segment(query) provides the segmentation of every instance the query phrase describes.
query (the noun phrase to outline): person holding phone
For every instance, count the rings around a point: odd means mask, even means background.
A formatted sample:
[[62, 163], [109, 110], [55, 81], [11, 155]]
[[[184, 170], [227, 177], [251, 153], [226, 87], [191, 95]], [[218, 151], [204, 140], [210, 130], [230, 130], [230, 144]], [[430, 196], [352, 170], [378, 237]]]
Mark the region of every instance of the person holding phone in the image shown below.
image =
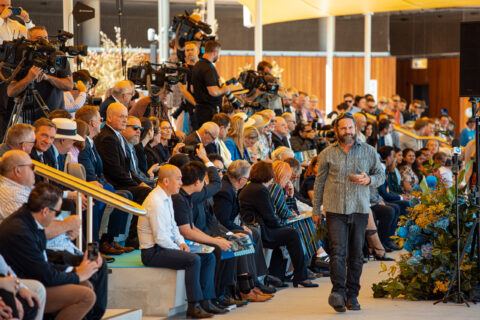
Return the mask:
[[[6, 40], [11, 41], [18, 38], [23, 37], [27, 38], [27, 30], [33, 27], [34, 25], [31, 20], [27, 11], [20, 7], [12, 7], [11, 0], [0, 0], [0, 43]], [[13, 17], [19, 17], [23, 21], [25, 25], [22, 24], [18, 21], [10, 18]]]

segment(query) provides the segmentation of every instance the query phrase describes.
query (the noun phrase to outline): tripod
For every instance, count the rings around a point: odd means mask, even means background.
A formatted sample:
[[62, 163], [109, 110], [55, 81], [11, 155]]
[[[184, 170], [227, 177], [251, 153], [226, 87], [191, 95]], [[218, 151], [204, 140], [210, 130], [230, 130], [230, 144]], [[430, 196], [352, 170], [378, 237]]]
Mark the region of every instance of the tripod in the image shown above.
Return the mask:
[[[27, 100], [31, 101], [33, 97], [33, 99], [40, 107], [45, 116], [48, 117], [50, 111], [48, 107], [41, 96], [35, 88], [34, 90], [34, 85], [32, 81], [27, 87], [23, 95], [15, 98], [15, 104], [12, 111], [7, 127], [7, 129], [16, 124], [19, 123], [23, 112], [25, 116], [24, 104]], [[23, 119], [26, 123], [30, 122], [33, 123], [33, 119]], [[2, 143], [4, 143], [6, 138], [6, 133], [2, 139]], [[34, 108], [31, 110], [33, 114], [35, 111], [35, 103]]]
[[[470, 248], [470, 255], [473, 259], [475, 252], [475, 248], [477, 251], [477, 266], [479, 270], [476, 272], [480, 272], [480, 219], [478, 210], [476, 213], [476, 217], [473, 223], [462, 252], [460, 253], [460, 231], [459, 220], [458, 197], [458, 155], [455, 154], [454, 160], [457, 160], [455, 171], [456, 187], [456, 200], [455, 204], [456, 208], [457, 256], [456, 268], [451, 278], [448, 290], [443, 298], [434, 304], [441, 302], [447, 303], [449, 299], [453, 298], [456, 303], [466, 304], [469, 308], [470, 307], [461, 289], [461, 270], [460, 268], [465, 257]], [[472, 186], [470, 194], [472, 205], [476, 207], [477, 209], [480, 208], [480, 167], [479, 169], [480, 161], [480, 114], [479, 116], [480, 107], [476, 107], [480, 101], [480, 97], [472, 97], [468, 100], [472, 105], [472, 115], [475, 119], [475, 161], [473, 169], [473, 172], [476, 178], [475, 185]], [[456, 278], [457, 280], [457, 291], [451, 295], [450, 293], [453, 287]]]

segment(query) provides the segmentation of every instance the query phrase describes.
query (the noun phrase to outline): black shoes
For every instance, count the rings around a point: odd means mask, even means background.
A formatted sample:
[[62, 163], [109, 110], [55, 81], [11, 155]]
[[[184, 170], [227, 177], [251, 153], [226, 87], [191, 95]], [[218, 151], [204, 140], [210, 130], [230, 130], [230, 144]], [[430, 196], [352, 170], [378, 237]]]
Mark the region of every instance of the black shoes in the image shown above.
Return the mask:
[[201, 307], [199, 302], [193, 303], [188, 302], [188, 306], [187, 313], [186, 312], [187, 317], [197, 319], [209, 318], [213, 317], [213, 314], [205, 311]]
[[283, 282], [278, 278], [274, 276], [270, 275], [267, 275], [264, 281], [266, 286], [272, 286], [276, 288], [283, 288], [288, 287], [288, 284], [287, 284]]
[[262, 285], [258, 283], [258, 284], [254, 285], [257, 287], [264, 293], [267, 294], [272, 294], [276, 293], [277, 290], [273, 287]]
[[353, 310], [353, 311], [362, 309], [361, 308], [360, 305], [356, 297], [348, 297], [347, 300], [346, 306], [348, 310]]
[[336, 312], [345, 312], [346, 310], [345, 300], [343, 296], [338, 293], [334, 292], [332, 292], [329, 296], [328, 302], [330, 306], [332, 306]]
[[229, 312], [229, 310], [228, 309], [220, 308], [216, 306], [209, 300], [204, 300], [200, 302], [200, 307], [201, 305], [202, 309], [208, 313], [215, 314], [224, 314]]
[[315, 283], [313, 283], [309, 280], [304, 280], [302, 281], [298, 281], [300, 282], [295, 281], [294, 280], [293, 285], [296, 289], [299, 285], [308, 288], [318, 287], [319, 285]]

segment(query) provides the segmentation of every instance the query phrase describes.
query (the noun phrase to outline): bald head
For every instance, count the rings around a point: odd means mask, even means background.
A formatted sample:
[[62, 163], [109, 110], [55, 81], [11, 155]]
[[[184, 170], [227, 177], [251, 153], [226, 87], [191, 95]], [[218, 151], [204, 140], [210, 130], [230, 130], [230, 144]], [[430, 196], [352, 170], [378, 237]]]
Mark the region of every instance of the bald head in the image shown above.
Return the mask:
[[128, 80], [123, 80], [116, 83], [112, 90], [112, 95], [121, 103], [126, 106], [129, 105], [130, 101], [132, 98], [134, 94], [134, 87], [132, 82]]
[[158, 172], [158, 186], [162, 188], [168, 196], [178, 193], [182, 184], [182, 176], [181, 172], [179, 168], [175, 166], [170, 164], [165, 165], [161, 166]]
[[158, 175], [158, 179], [159, 183], [164, 180], [162, 179], [169, 178], [170, 178], [176, 174], [174, 173], [181, 173], [180, 169], [177, 167], [173, 165], [169, 164], [165, 164], [159, 168]]
[[22, 185], [27, 186], [31, 188], [35, 181], [35, 177], [32, 169], [31, 168], [32, 161], [29, 155], [25, 152], [21, 150], [12, 150], [7, 152], [6, 152], [2, 158], [0, 158], [0, 175], [1, 175]]
[[115, 102], [110, 104], [107, 110], [107, 114], [106, 123], [115, 130], [117, 131], [121, 131], [125, 129], [127, 122], [128, 116], [128, 112], [127, 107], [120, 103]]

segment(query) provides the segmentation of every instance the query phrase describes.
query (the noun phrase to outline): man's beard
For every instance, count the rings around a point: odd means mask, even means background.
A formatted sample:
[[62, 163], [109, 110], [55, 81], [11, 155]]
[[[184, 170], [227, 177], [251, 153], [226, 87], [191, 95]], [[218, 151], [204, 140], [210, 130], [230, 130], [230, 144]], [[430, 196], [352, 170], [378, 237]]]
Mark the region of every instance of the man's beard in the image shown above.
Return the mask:
[[345, 134], [341, 136], [339, 136], [339, 141], [343, 144], [349, 144], [353, 143], [356, 139], [356, 134]]

